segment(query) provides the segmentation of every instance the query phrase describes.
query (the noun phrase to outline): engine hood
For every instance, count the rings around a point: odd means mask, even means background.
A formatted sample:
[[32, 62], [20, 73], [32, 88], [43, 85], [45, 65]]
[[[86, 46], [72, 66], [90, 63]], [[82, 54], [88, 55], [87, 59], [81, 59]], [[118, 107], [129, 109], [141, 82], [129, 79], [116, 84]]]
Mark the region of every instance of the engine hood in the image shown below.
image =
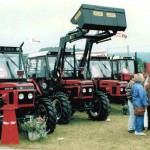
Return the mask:
[[123, 81], [115, 80], [101, 80], [100, 83], [103, 84], [110, 84], [121, 85], [125, 85], [125, 86], [129, 83], [127, 81]]
[[34, 85], [31, 83], [22, 83], [8, 82], [1, 82], [0, 87], [1, 91], [3, 89], [7, 90], [18, 89], [34, 89]]
[[93, 85], [93, 82], [90, 80], [62, 80], [62, 84], [69, 84], [76, 85], [74, 84], [81, 85]]

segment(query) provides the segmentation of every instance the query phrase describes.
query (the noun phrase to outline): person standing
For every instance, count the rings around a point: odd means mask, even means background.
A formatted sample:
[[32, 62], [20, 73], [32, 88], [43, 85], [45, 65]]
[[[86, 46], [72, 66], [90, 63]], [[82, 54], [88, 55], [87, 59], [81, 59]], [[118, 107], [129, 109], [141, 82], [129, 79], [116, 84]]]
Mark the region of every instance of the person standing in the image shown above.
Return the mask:
[[[144, 82], [144, 78], [143, 74], [139, 73], [140, 74], [135, 74], [134, 77], [134, 83], [131, 88], [131, 93], [133, 101], [133, 106], [136, 107], [145, 107], [145, 109], [148, 105], [147, 99], [147, 95], [145, 90], [142, 84], [143, 80]], [[144, 115], [140, 116], [139, 115], [135, 115], [135, 135], [147, 135], [143, 132], [144, 124]]]
[[129, 114], [128, 123], [128, 132], [130, 133], [134, 133], [135, 129], [135, 127], [134, 123], [135, 119], [134, 110], [132, 97], [131, 92], [131, 88], [134, 82], [134, 75], [131, 75], [130, 78], [130, 80], [128, 84], [127, 85], [126, 89], [126, 93], [128, 101]]

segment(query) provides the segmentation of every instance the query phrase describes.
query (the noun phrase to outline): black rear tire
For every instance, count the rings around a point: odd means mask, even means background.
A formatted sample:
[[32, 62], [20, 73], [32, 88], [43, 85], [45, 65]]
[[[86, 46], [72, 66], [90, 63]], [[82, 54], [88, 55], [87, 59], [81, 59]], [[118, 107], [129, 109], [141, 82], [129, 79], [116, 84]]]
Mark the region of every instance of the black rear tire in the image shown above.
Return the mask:
[[110, 112], [110, 102], [105, 93], [104, 93], [100, 91], [96, 91], [95, 95], [95, 99], [93, 103], [94, 107], [93, 109], [88, 111], [87, 113], [88, 113], [90, 119], [98, 121], [102, 121], [106, 120]]
[[57, 114], [57, 123], [60, 124], [68, 124], [70, 120], [71, 116], [71, 111], [72, 113], [71, 108], [71, 103], [70, 105], [71, 101], [70, 103], [69, 98], [65, 93], [61, 92], [55, 92], [51, 97], [52, 102], [54, 107], [56, 108]]

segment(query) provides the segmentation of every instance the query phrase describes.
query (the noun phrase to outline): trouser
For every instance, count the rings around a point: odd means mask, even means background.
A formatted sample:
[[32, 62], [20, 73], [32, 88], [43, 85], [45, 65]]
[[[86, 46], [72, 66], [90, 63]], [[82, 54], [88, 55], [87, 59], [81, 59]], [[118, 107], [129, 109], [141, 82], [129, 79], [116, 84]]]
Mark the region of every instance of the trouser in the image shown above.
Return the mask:
[[148, 128], [150, 131], [150, 106], [147, 107], [148, 120]]
[[144, 127], [145, 129], [148, 128], [148, 117], [147, 108], [145, 109], [144, 118]]
[[135, 121], [134, 123], [135, 119], [134, 110], [133, 104], [129, 99], [128, 101], [129, 112], [128, 125], [128, 130], [134, 130], [135, 128], [135, 124], [134, 126]]
[[142, 116], [135, 116], [135, 131], [140, 132], [144, 131], [143, 130], [144, 124], [144, 115]]

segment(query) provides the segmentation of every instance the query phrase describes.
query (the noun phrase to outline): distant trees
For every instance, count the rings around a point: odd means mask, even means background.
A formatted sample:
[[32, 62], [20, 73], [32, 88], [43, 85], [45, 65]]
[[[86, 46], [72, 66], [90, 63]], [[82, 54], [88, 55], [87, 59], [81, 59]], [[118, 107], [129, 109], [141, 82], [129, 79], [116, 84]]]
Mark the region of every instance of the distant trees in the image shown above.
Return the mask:
[[[58, 47], [45, 47], [47, 48], [42, 48], [38, 51], [46, 51], [53, 50], [58, 51]], [[66, 50], [71, 51], [73, 51], [73, 48], [66, 48]], [[76, 51], [84, 51], [82, 49], [78, 48], [76, 48]]]
[[38, 51], [43, 51], [56, 50], [57, 52], [58, 48], [58, 47], [45, 47], [47, 48], [42, 48]]

